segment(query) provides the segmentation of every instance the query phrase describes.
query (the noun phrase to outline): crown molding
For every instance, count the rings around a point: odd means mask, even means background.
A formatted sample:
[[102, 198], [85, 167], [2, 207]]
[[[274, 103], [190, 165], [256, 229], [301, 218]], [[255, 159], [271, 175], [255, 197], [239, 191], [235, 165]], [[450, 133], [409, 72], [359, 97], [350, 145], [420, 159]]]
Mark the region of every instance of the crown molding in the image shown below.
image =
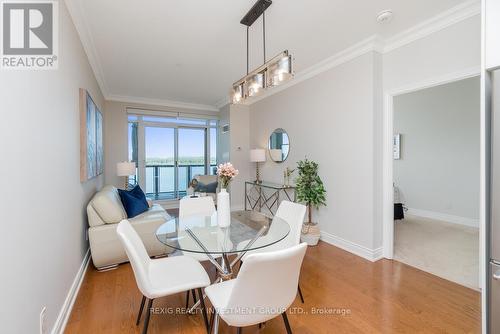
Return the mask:
[[152, 99], [140, 97], [115, 95], [110, 93], [106, 83], [101, 64], [99, 60], [94, 41], [90, 32], [89, 26], [85, 18], [84, 11], [82, 7], [82, 2], [77, 0], [65, 0], [65, 2], [83, 46], [97, 82], [105, 99], [109, 101], [117, 101], [127, 103], [131, 103], [153, 105], [157, 105], [166, 107], [187, 109], [194, 110], [211, 111], [209, 112], [219, 111], [219, 109], [212, 105], [208, 105], [161, 99]]
[[65, 0], [65, 2], [78, 34], [89, 62], [94, 74], [96, 80], [105, 99], [108, 95], [109, 90], [106, 84], [105, 79], [95, 46], [88, 24], [83, 13], [82, 3], [77, 0]]
[[[267, 90], [263, 94], [246, 100], [243, 104], [249, 105], [273, 95], [308, 79], [354, 59], [369, 52], [388, 53], [472, 17], [481, 13], [481, 4], [479, 0], [469, 0], [412, 27], [388, 39], [384, 40], [377, 35], [372, 36], [351, 46], [326, 59], [295, 74], [294, 79], [280, 86]], [[90, 64], [105, 100], [142, 104], [158, 105], [167, 107], [209, 111], [217, 111], [230, 102], [229, 97], [225, 96], [212, 105], [192, 103], [171, 100], [153, 99], [131, 96], [125, 96], [110, 94], [106, 84], [103, 72], [88, 25], [85, 19], [81, 2], [77, 0], [65, 0], [67, 6], [88, 58]]]
[[404, 46], [417, 40], [421, 39], [451, 26], [481, 13], [481, 3], [477, 0], [470, 0], [472, 1], [467, 1], [452, 8], [414, 26], [386, 40], [383, 49], [383, 53], [389, 52]]
[[161, 99], [157, 99], [138, 97], [131, 96], [115, 95], [111, 94], [106, 97], [106, 100], [127, 103], [145, 105], [156, 106], [160, 106], [169, 108], [180, 109], [194, 110], [201, 111], [218, 112], [220, 109], [212, 105], [200, 104], [184, 102], [171, 100]]
[[385, 40], [378, 35], [374, 35], [320, 62], [295, 74], [294, 79], [282, 85], [266, 91], [259, 96], [247, 99], [243, 104], [250, 105], [295, 85], [301, 82], [349, 61], [369, 52], [387, 53], [430, 35], [481, 13], [481, 5], [479, 0], [471, 0], [465, 2], [437, 15], [406, 30], [389, 39]]
[[226, 96], [222, 98], [215, 103], [215, 107], [220, 110], [221, 108], [230, 103], [230, 100], [228, 95], [226, 95]]

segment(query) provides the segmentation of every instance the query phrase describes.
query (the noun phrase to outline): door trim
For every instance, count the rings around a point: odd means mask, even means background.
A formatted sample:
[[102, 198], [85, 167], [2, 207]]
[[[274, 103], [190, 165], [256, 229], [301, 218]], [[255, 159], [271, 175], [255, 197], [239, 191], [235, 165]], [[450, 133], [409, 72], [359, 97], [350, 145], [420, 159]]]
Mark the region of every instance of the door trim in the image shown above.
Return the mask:
[[[394, 113], [393, 106], [395, 97], [401, 95], [445, 84], [479, 76], [480, 72], [479, 68], [474, 67], [461, 71], [419, 82], [402, 87], [397, 89], [384, 92], [383, 124], [383, 212], [383, 256], [388, 259], [393, 259], [394, 253], [394, 227], [393, 204], [393, 150], [392, 146], [393, 134], [393, 121]], [[484, 228], [484, 221], [480, 223], [480, 228]]]

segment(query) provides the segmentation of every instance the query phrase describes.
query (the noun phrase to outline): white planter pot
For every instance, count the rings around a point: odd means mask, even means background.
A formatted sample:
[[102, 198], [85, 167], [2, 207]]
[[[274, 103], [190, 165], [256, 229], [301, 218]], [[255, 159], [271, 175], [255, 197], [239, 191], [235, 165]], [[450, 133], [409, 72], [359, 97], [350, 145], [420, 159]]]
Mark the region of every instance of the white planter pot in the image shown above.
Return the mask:
[[231, 223], [230, 210], [230, 202], [229, 193], [223, 187], [223, 190], [222, 188], [217, 196], [217, 222], [219, 227], [229, 227], [230, 223]]
[[301, 235], [301, 240], [302, 242], [306, 242], [309, 246], [316, 246], [318, 243], [320, 239], [320, 232], [319, 228], [317, 224], [313, 225], [307, 226], [305, 224], [302, 230], [303, 232]]

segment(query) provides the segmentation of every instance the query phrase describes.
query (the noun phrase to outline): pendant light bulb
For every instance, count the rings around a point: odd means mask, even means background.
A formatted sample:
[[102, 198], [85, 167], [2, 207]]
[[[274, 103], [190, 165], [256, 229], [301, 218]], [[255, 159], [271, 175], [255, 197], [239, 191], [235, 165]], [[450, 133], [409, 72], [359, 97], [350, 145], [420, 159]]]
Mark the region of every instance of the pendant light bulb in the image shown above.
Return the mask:
[[269, 66], [268, 86], [270, 87], [279, 85], [287, 81], [292, 78], [292, 60], [290, 55], [286, 54], [286, 55], [280, 58], [275, 62], [270, 65]]
[[265, 85], [265, 74], [262, 72], [251, 75], [247, 81], [247, 90], [246, 92], [248, 97], [256, 96], [257, 95], [264, 89]]

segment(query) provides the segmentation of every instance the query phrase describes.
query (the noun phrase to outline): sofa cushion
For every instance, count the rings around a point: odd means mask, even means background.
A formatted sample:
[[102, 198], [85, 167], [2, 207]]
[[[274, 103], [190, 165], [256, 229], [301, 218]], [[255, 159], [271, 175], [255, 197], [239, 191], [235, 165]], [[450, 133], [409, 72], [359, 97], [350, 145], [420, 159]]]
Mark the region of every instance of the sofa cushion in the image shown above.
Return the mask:
[[161, 205], [157, 204], [153, 204], [148, 210], [132, 218], [128, 218], [131, 223], [143, 221], [158, 220], [164, 220], [164, 223], [172, 218], [170, 216]]
[[112, 186], [105, 186], [102, 190], [95, 194], [91, 202], [91, 205], [99, 216], [105, 223], [109, 224], [118, 223], [122, 220], [127, 218], [126, 213], [122, 204], [116, 188]]
[[119, 189], [118, 191], [124, 208], [127, 214], [128, 218], [132, 218], [142, 213], [147, 211], [149, 209], [149, 205], [143, 192], [137, 184], [132, 190], [128, 191]]
[[204, 183], [200, 181], [198, 181], [194, 190], [195, 192], [212, 193], [216, 193], [217, 191], [218, 181], [207, 184]]

